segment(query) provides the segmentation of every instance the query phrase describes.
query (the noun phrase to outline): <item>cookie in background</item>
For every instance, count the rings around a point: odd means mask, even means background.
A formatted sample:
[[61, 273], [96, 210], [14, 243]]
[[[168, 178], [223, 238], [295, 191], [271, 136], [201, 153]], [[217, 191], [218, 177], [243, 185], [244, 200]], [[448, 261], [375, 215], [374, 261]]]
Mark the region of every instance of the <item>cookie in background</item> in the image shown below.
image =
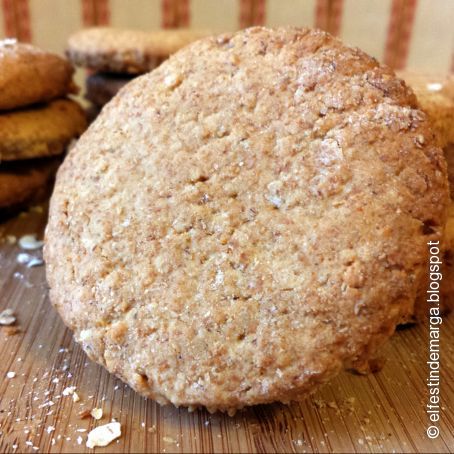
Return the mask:
[[[434, 131], [443, 150], [447, 163], [451, 202], [448, 214], [448, 220], [444, 235], [445, 249], [443, 261], [443, 279], [441, 283], [441, 293], [444, 312], [450, 312], [454, 306], [454, 187], [454, 75], [441, 75], [420, 73], [412, 71], [400, 71], [396, 74], [401, 78], [412, 88], [416, 95], [421, 107], [429, 117]], [[417, 312], [425, 313], [425, 305], [424, 298], [421, 298], [421, 303], [416, 305], [422, 310]], [[421, 314], [418, 318], [422, 318]]]
[[150, 31], [130, 30], [105, 27], [96, 27], [81, 30], [70, 36], [66, 52], [67, 56], [74, 65], [83, 67], [88, 69], [90, 73], [86, 79], [86, 90], [85, 97], [99, 109], [105, 104], [127, 83], [135, 77], [150, 71], [158, 66], [172, 54], [188, 44], [201, 38], [211, 35], [210, 31], [204, 30], [174, 29]]
[[0, 211], [14, 209], [28, 202], [35, 201], [38, 194], [45, 190], [54, 175], [60, 161], [57, 157], [62, 155], [72, 140], [77, 137], [86, 129], [87, 123], [84, 111], [79, 104], [66, 96], [78, 93], [78, 89], [73, 80], [74, 68], [66, 59], [29, 44], [20, 43], [13, 39], [0, 40]]

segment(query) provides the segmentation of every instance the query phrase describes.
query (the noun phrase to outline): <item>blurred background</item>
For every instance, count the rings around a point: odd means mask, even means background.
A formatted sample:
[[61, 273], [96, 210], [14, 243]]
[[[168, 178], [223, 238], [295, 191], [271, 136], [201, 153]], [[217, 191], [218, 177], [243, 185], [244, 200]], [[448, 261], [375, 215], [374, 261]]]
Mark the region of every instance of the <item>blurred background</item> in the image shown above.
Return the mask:
[[396, 69], [407, 68], [425, 72], [442, 74], [454, 71], [454, 0], [1, 0], [0, 17], [0, 37], [16, 37], [20, 40], [32, 42], [46, 49], [62, 53], [69, 35], [77, 29], [98, 25], [109, 25], [128, 28], [149, 29], [182, 27], [207, 28], [217, 31], [229, 31], [253, 25], [295, 25], [321, 28], [341, 37], [346, 43], [357, 46]]

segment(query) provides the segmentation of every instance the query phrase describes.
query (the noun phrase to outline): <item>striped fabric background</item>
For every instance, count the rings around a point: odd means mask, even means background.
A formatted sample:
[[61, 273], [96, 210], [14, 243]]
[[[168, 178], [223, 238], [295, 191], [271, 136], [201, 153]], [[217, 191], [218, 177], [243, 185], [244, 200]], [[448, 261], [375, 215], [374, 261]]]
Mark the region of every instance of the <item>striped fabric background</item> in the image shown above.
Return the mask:
[[408, 68], [437, 73], [454, 72], [454, 0], [0, 0], [0, 37], [16, 37], [21, 40], [33, 42], [46, 49], [62, 52], [69, 34], [82, 27], [109, 24], [114, 26], [147, 29], [179, 27], [195, 27], [226, 31], [254, 25], [291, 25], [319, 27], [341, 37], [349, 44], [358, 46], [396, 69]]

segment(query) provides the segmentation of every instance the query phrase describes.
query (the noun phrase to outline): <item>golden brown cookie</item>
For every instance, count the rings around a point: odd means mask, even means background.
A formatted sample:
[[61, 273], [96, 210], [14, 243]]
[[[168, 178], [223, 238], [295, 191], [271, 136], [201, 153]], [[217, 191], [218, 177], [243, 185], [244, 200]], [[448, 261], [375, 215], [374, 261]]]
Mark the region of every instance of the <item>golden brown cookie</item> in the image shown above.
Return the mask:
[[87, 76], [86, 80], [86, 91], [85, 98], [100, 108], [112, 99], [122, 87], [132, 80], [134, 76], [123, 74], [117, 74], [98, 73]]
[[406, 71], [402, 71], [397, 73], [414, 91], [422, 108], [427, 114], [432, 122], [434, 130], [438, 136], [442, 147], [450, 143], [454, 143], [454, 92], [453, 87], [454, 81], [453, 77], [430, 75]]
[[58, 167], [59, 161], [55, 159], [46, 159], [42, 160], [35, 160], [12, 163], [2, 163], [0, 166], [0, 210], [19, 205], [35, 197], [38, 192], [43, 189], [54, 174]]
[[191, 42], [211, 34], [209, 31], [182, 29], [148, 31], [128, 30], [104, 27], [96, 27], [78, 31], [69, 37], [66, 53], [69, 59], [77, 66], [87, 67], [99, 72], [110, 72], [136, 74], [147, 72], [153, 69], [170, 55]]
[[428, 254], [427, 241], [441, 239], [448, 203], [446, 163], [425, 114], [418, 109], [415, 96], [393, 72], [359, 50], [348, 47], [325, 32], [294, 28], [272, 29], [257, 27], [231, 34], [207, 38], [182, 49], [155, 70], [130, 82], [104, 109], [68, 155], [60, 169], [51, 202], [45, 253], [51, 300], [90, 357], [130, 384], [135, 390], [162, 403], [229, 411], [253, 404], [302, 399], [341, 370], [365, 363], [389, 337], [402, 316], [412, 312], [416, 295], [426, 283]]
[[72, 139], [78, 137], [85, 129], [87, 125], [85, 114], [79, 104], [69, 99], [58, 99], [47, 104], [34, 106], [29, 108], [1, 114], [0, 119], [0, 161], [8, 161], [50, 156], [61, 154]]
[[49, 53], [29, 44], [19, 43], [13, 39], [0, 40], [0, 110], [8, 110], [40, 102], [45, 102], [72, 93], [76, 93], [77, 89], [72, 80], [74, 69], [68, 61], [55, 54]]

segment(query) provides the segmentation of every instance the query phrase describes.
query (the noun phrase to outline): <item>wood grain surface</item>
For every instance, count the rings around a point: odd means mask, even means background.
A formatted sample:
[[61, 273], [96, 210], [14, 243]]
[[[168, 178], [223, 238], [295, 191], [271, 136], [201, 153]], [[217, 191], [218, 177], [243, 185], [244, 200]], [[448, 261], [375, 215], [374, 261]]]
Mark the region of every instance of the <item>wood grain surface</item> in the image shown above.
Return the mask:
[[[234, 417], [198, 411], [193, 413], [170, 406], [163, 407], [141, 397], [101, 367], [89, 361], [49, 303], [44, 266], [29, 268], [16, 262], [20, 247], [5, 240], [6, 235], [20, 236], [30, 233], [42, 234], [47, 214], [31, 210], [0, 223], [0, 311], [10, 307], [16, 312], [18, 332], [14, 334], [12, 329], [0, 326], [0, 452], [91, 452], [85, 445], [89, 430], [115, 419], [121, 423], [122, 436], [105, 448], [95, 448], [100, 452], [220, 452], [450, 452], [454, 450], [454, 316], [445, 317], [441, 329], [441, 391], [442, 407], [439, 438], [431, 440], [425, 433], [430, 423], [424, 408], [427, 402], [427, 380], [428, 328], [420, 325], [398, 331], [384, 350], [385, 365], [380, 372], [365, 377], [345, 372], [305, 401], [288, 406], [278, 405], [257, 406], [237, 413]], [[103, 409], [103, 417], [98, 421], [91, 417], [82, 418], [79, 413], [96, 408]], [[73, 385], [81, 399], [75, 403], [71, 396], [62, 396], [62, 390]], [[15, 372], [15, 378], [7, 378], [7, 372]]]

